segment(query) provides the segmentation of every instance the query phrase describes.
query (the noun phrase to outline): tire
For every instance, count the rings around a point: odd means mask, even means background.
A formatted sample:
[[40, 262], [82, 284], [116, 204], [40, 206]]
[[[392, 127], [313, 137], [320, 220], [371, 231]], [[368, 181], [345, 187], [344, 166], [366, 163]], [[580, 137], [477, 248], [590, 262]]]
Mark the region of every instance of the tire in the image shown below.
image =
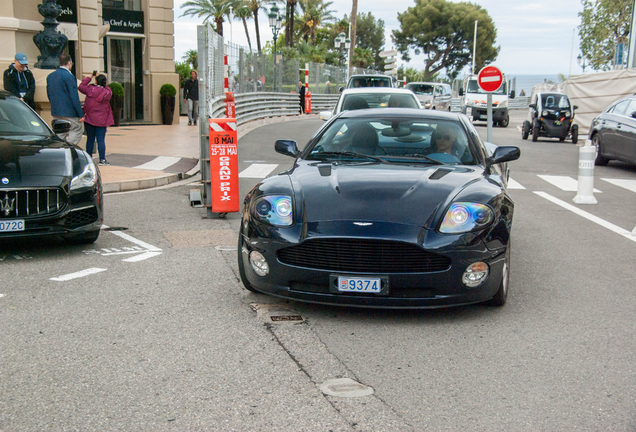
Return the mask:
[[540, 128], [540, 124], [537, 122], [535, 122], [533, 126], [532, 135], [532, 140], [533, 142], [537, 142], [539, 136]]
[[239, 233], [238, 246], [238, 265], [240, 278], [243, 285], [247, 290], [254, 293], [259, 293], [250, 283], [247, 278], [245, 273], [243, 260], [242, 253], [242, 234]]
[[85, 233], [69, 235], [64, 239], [67, 243], [72, 244], [87, 244], [94, 243], [98, 238], [100, 234], [99, 228], [98, 230], [86, 232]]
[[499, 126], [504, 128], [508, 127], [509, 123], [509, 117], [506, 117], [499, 122]]
[[504, 264], [502, 272], [502, 276], [498, 291], [495, 293], [494, 297], [486, 302], [486, 305], [490, 306], [501, 307], [505, 305], [507, 298], [509, 287], [510, 256], [510, 250], [511, 246], [509, 241], [504, 260]]
[[578, 142], [578, 125], [573, 125], [571, 130], [572, 142], [573, 144], [577, 144]]
[[565, 142], [566, 138], [567, 137], [559, 137], [559, 142]]
[[592, 143], [597, 149], [597, 156], [595, 160], [595, 165], [598, 166], [604, 166], [608, 164], [609, 160], [609, 159], [603, 156], [602, 155], [602, 144], [601, 137], [599, 133], [595, 133], [592, 137]]
[[522, 127], [522, 139], [526, 141], [529, 135], [531, 126], [530, 122], [526, 120], [523, 124]]

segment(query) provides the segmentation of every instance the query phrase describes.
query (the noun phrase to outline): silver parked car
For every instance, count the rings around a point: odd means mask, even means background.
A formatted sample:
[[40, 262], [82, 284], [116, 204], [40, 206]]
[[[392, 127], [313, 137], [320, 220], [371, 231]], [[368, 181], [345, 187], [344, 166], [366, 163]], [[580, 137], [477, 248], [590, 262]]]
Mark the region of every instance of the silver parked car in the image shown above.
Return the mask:
[[411, 82], [406, 85], [406, 89], [411, 90], [417, 97], [425, 109], [441, 110], [446, 111], [451, 111], [452, 90], [449, 84], [429, 82]]

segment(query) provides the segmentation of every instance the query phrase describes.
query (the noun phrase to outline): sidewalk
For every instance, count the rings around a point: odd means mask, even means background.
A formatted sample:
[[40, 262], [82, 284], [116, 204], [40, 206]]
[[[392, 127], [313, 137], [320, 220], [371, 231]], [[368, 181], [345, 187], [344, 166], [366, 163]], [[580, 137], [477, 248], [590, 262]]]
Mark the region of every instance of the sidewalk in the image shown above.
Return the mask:
[[[162, 186], [194, 175], [199, 172], [200, 145], [199, 140], [199, 126], [187, 126], [187, 116], [179, 116], [179, 124], [167, 125], [141, 125], [109, 127], [106, 137], [106, 158], [112, 165], [98, 167], [101, 173], [104, 193], [121, 192]], [[253, 121], [241, 126], [237, 134], [238, 139], [252, 130], [266, 124], [319, 118], [316, 114], [282, 117], [276, 117]], [[98, 158], [94, 155], [96, 163]]]

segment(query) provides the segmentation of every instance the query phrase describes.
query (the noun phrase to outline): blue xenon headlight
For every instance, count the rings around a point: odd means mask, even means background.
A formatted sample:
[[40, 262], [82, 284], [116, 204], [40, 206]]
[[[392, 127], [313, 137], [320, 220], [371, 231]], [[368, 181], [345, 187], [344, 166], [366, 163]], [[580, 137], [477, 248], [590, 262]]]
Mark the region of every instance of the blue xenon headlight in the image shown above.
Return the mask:
[[85, 167], [82, 173], [72, 179], [70, 189], [71, 191], [84, 188], [89, 188], [95, 186], [97, 179], [97, 175], [96, 168], [93, 162], [89, 162]]
[[451, 205], [444, 218], [440, 227], [440, 232], [444, 234], [455, 234], [468, 232], [477, 229], [485, 227], [493, 221], [494, 215], [491, 208], [483, 204], [467, 202], [458, 202]]
[[272, 225], [279, 226], [290, 226], [293, 222], [292, 198], [288, 196], [278, 195], [271, 195], [269, 196], [262, 196], [257, 199], [253, 207], [254, 214], [260, 219]]

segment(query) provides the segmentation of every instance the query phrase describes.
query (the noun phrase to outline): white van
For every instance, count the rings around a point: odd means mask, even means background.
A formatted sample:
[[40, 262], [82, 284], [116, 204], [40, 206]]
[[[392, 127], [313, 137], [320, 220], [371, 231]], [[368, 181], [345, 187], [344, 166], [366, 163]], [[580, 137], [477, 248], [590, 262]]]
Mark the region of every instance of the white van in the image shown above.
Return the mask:
[[406, 89], [413, 91], [424, 108], [436, 110], [451, 111], [452, 93], [450, 85], [442, 83], [428, 82], [411, 82], [406, 85]]
[[[472, 121], [487, 121], [487, 93], [480, 88], [477, 81], [477, 76], [472, 76], [464, 80], [464, 85], [459, 93], [462, 97], [461, 102], [462, 113], [466, 114]], [[509, 84], [505, 77], [503, 82], [498, 90], [492, 93], [492, 102], [493, 124], [503, 127], [507, 127], [509, 123], [508, 100], [514, 98], [515, 94], [514, 89], [509, 93], [508, 89]]]

